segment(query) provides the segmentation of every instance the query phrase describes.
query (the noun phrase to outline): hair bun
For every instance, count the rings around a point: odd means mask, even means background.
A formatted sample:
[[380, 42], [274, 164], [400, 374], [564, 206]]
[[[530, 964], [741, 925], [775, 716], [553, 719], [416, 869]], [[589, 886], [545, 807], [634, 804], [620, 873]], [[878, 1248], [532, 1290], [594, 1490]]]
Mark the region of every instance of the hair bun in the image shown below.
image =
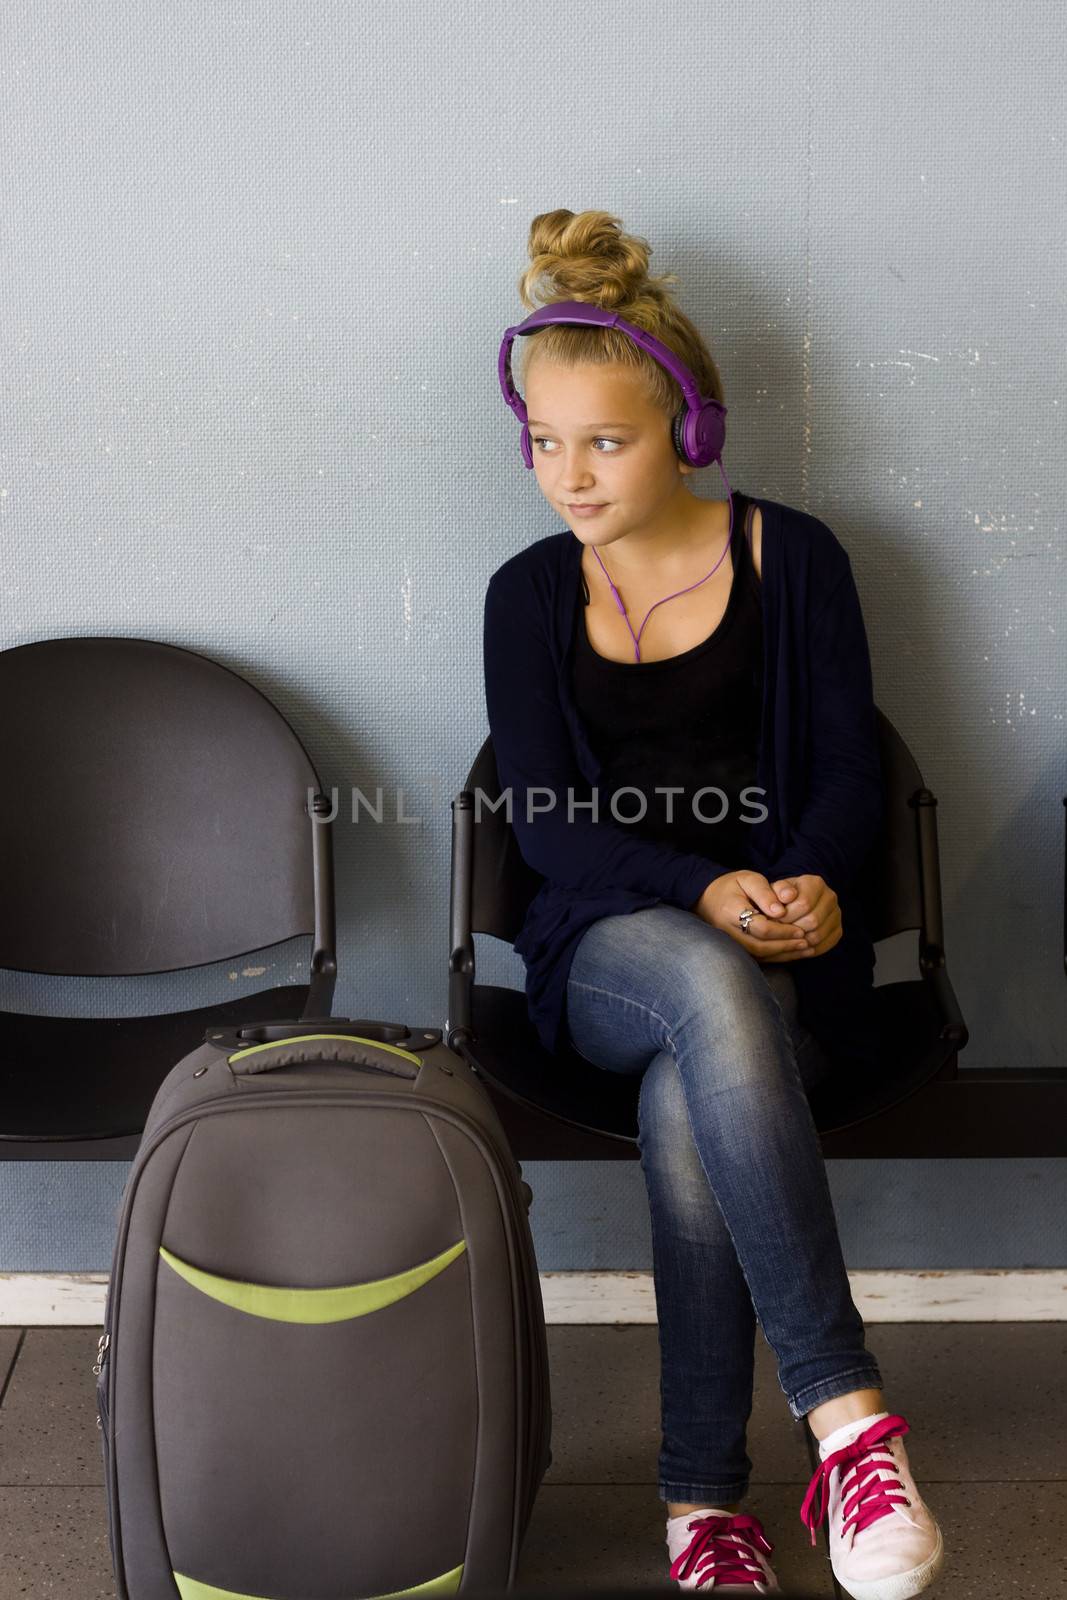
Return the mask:
[[622, 232], [619, 220], [604, 210], [587, 210], [577, 214], [566, 208], [535, 215], [529, 229], [528, 250], [531, 263], [518, 281], [523, 304], [529, 308], [559, 300], [584, 300], [609, 310], [620, 308], [642, 300], [666, 298], [667, 284], [677, 282], [676, 274], [653, 276], [647, 271], [651, 249], [646, 239]]

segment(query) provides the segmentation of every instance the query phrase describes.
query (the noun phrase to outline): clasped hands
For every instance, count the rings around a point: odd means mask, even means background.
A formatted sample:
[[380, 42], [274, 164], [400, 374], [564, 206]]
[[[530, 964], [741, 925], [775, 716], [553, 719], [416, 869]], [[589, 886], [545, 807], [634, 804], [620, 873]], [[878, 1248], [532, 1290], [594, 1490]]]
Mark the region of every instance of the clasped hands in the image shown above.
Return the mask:
[[[802, 874], [770, 881], [756, 870], [740, 869], [715, 878], [691, 909], [704, 920], [728, 933], [760, 963], [787, 962], [825, 953], [842, 938], [842, 919], [837, 895], [819, 874]], [[757, 910], [744, 931], [737, 918], [746, 907]]]

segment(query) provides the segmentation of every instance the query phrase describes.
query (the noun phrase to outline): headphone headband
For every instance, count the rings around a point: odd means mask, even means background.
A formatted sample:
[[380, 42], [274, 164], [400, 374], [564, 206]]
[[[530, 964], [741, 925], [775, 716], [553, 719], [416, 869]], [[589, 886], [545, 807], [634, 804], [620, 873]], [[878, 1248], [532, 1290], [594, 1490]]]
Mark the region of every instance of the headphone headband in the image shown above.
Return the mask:
[[523, 425], [521, 448], [526, 467], [533, 467], [533, 456], [525, 402], [515, 387], [511, 369], [511, 348], [515, 337], [529, 335], [548, 325], [569, 324], [619, 328], [670, 372], [682, 388], [685, 404], [673, 422], [673, 436], [677, 453], [693, 466], [704, 466], [720, 457], [725, 435], [725, 416], [728, 409], [713, 398], [703, 399], [692, 371], [663, 343], [647, 331], [629, 322], [616, 312], [582, 301], [557, 301], [541, 306], [522, 322], [505, 330], [498, 355], [498, 376], [504, 399]]

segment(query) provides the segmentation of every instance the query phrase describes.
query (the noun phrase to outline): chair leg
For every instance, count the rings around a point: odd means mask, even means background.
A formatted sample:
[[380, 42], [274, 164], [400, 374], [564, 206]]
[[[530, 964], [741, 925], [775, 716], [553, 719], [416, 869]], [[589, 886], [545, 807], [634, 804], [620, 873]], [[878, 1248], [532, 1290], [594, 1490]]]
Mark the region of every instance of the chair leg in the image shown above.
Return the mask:
[[[818, 1452], [818, 1444], [806, 1416], [796, 1420], [804, 1435], [812, 1476], [819, 1466], [820, 1460]], [[837, 1600], [843, 1600], [842, 1592], [831, 1567], [830, 1577], [834, 1595]], [[829, 1522], [827, 1518], [822, 1527], [822, 1536], [829, 1556]]]

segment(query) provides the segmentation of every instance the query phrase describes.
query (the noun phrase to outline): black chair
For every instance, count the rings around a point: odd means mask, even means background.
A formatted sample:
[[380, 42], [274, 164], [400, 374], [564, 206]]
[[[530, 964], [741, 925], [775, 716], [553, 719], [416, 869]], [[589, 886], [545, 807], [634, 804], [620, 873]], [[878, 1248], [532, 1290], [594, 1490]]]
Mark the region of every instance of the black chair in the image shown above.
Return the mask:
[[201, 1043], [208, 1025], [328, 1017], [337, 978], [331, 818], [315, 769], [294, 730], [267, 697], [239, 675], [198, 653], [145, 639], [89, 636], [38, 641], [0, 652], [0, 733], [5, 779], [0, 795], [0, 825], [5, 867], [0, 903], [0, 967], [38, 974], [101, 976], [158, 974], [222, 962], [308, 933], [313, 939], [308, 981], [244, 994], [201, 1009], [128, 1017], [56, 1017], [0, 1011], [0, 1159], [132, 1159], [157, 1086], [180, 1057]]
[[[958, 1054], [969, 1037], [945, 964], [935, 799], [902, 737], [879, 709], [876, 715], [886, 792], [886, 824], [858, 887], [875, 944], [907, 929], [918, 930], [918, 971], [909, 980], [877, 986], [881, 1071], [851, 1074], [843, 1062], [811, 1092], [811, 1106], [826, 1158], [1054, 1156], [1067, 1155], [1067, 1068], [959, 1071]], [[475, 824], [475, 789], [492, 801], [501, 794], [490, 737], [486, 739], [452, 808], [448, 1043], [472, 1064], [497, 1107], [518, 1159], [636, 1159], [638, 1077], [602, 1073], [569, 1048], [562, 1057], [544, 1050], [529, 1019], [523, 991], [476, 983], [473, 933], [484, 933], [513, 944], [541, 877], [526, 864], [505, 814], [483, 806]]]

